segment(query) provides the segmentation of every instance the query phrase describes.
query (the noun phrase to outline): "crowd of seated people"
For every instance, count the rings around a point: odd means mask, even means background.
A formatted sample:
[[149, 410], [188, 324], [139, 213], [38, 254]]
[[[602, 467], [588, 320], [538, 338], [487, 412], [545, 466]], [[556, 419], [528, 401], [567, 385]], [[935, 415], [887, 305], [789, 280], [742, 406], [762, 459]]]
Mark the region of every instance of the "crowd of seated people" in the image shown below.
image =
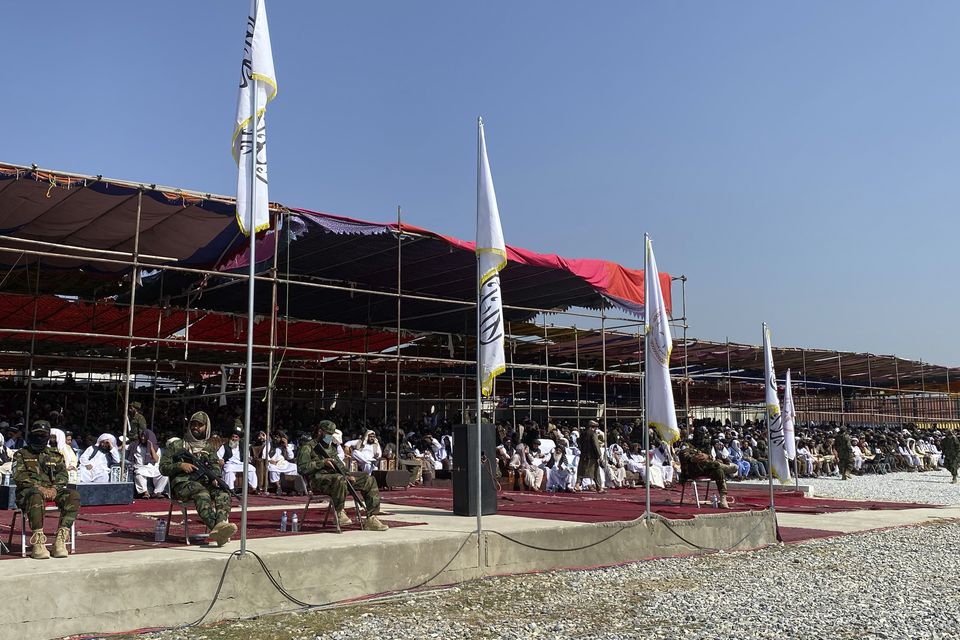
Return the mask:
[[[334, 436], [340, 457], [350, 471], [368, 474], [396, 466], [411, 471], [411, 484], [430, 483], [438, 473], [451, 470], [454, 423], [461, 422], [458, 415], [449, 419], [432, 413], [396, 420], [319, 410], [312, 403], [293, 400], [276, 402], [272, 428], [267, 442], [265, 403], [254, 403], [250, 450], [241, 451], [242, 410], [237, 399], [223, 404], [217, 396], [184, 401], [163, 390], [136, 393], [146, 428], [125, 441], [121, 393], [68, 394], [62, 386], [33, 388], [29, 420], [45, 419], [51, 423], [51, 444], [64, 451], [72, 483], [116, 481], [122, 455], [139, 497], [168, 496], [166, 478], [159, 472], [158, 463], [167, 439], [182, 435], [187, 417], [200, 410], [209, 414], [225, 481], [232, 486], [241, 486], [244, 460], [251, 462], [246, 481], [251, 491], [279, 493], [307, 491], [296, 470], [299, 447], [321, 420], [330, 419], [339, 426]], [[497, 462], [493, 469], [502, 486], [538, 492], [573, 492], [587, 489], [601, 491], [642, 486], [649, 468], [651, 486], [670, 487], [681, 479], [679, 445], [693, 446], [719, 464], [728, 480], [763, 479], [768, 472], [766, 428], [764, 421], [739, 423], [703, 419], [691, 420], [679, 443], [664, 443], [653, 428], [649, 432], [649, 450], [645, 451], [640, 420], [609, 420], [604, 429], [596, 429], [600, 474], [580, 478], [581, 435], [587, 431], [587, 421], [548, 419], [544, 426], [529, 418], [514, 423], [504, 419], [496, 422]], [[832, 423], [806, 423], [796, 426], [796, 474], [800, 477], [839, 476], [842, 459], [851, 459], [851, 473], [926, 472], [944, 465], [943, 444], [947, 431], [910, 424], [894, 426], [843, 425]], [[24, 391], [0, 389], [0, 427], [5, 441], [0, 448], [0, 473], [9, 474], [13, 453], [25, 445]], [[837, 451], [838, 445], [849, 442], [850, 452]]]

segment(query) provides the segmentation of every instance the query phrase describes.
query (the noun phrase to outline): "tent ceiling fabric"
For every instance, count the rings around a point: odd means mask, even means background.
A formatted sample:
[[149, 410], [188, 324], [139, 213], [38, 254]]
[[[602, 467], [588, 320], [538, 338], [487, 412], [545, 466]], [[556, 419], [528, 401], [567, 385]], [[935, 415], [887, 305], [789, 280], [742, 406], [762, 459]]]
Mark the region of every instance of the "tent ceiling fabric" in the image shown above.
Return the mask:
[[[100, 253], [39, 246], [29, 241], [56, 243], [86, 249], [126, 252], [128, 261], [134, 246], [138, 193], [142, 191], [140, 254], [169, 259], [143, 258], [142, 263], [227, 270], [244, 268], [246, 248], [235, 221], [233, 199], [175, 189], [0, 163], [0, 234], [3, 238], [0, 266], [13, 267], [5, 291], [34, 292], [75, 295], [90, 299], [121, 293], [118, 284], [131, 268], [93, 258], [125, 259]], [[464, 331], [471, 327], [476, 275], [473, 244], [413, 226], [375, 223], [276, 205], [273, 210], [284, 213], [280, 262], [280, 271], [304, 282], [339, 283], [355, 290], [339, 293], [307, 287], [291, 287], [289, 315], [303, 319], [380, 326], [396, 325], [396, 299], [359, 292], [361, 288], [393, 294], [397, 286], [397, 235], [401, 234], [402, 290], [406, 296], [442, 297], [446, 302], [405, 298], [402, 324], [419, 330]], [[643, 311], [643, 272], [603, 260], [566, 258], [508, 246], [508, 265], [501, 275], [506, 305], [539, 309], [597, 308], [613, 305], [636, 314]], [[247, 305], [236, 292], [242, 285], [211, 293], [203, 301], [214, 311], [244, 312]], [[258, 242], [258, 262], [272, 259], [272, 232]], [[508, 321], [531, 318], [535, 311], [505, 310]], [[183, 291], [199, 277], [167, 277]], [[16, 248], [42, 249], [57, 255], [41, 256], [17, 253]], [[661, 286], [670, 309], [670, 275], [663, 272]], [[258, 312], [264, 312], [262, 289], [258, 293]], [[23, 268], [39, 261], [40, 276], [36, 272]]]
[[[39, 257], [6, 250], [0, 253], [0, 264], [10, 267], [40, 263], [41, 271], [82, 270], [87, 279], [111, 279], [130, 270], [128, 266], [90, 259], [94, 257], [118, 258], [108, 254], [86, 251], [72, 251], [39, 247], [30, 240], [82, 248], [133, 253], [139, 192], [142, 191], [139, 250], [141, 254], [166, 258], [162, 263], [195, 266], [213, 266], [224, 253], [242, 245], [234, 213], [234, 203], [228, 199], [107, 179], [97, 176], [82, 176], [0, 164], [0, 231], [6, 247], [40, 249], [61, 255]], [[83, 287], [83, 279], [72, 279], [51, 293], [80, 294], [92, 291], [90, 286]]]

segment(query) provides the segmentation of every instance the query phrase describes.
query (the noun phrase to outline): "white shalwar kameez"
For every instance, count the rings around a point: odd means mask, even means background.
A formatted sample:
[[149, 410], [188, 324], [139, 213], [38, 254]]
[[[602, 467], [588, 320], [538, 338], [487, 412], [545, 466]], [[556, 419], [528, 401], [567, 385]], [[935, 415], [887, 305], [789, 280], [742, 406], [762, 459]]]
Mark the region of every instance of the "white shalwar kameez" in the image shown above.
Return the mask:
[[[217, 457], [225, 462], [222, 471], [222, 477], [225, 483], [230, 487], [235, 487], [237, 473], [242, 475], [244, 463], [241, 454], [242, 448], [239, 444], [235, 447], [228, 441], [217, 450]], [[255, 464], [248, 464], [247, 480], [249, 487], [255, 490], [258, 488], [258, 481]], [[231, 448], [231, 454], [230, 458], [225, 458], [227, 448]]]
[[[120, 456], [115, 436], [104, 433], [98, 438], [97, 444], [88, 447], [80, 457], [79, 482], [84, 483], [105, 483], [110, 481], [110, 467], [120, 464]], [[112, 444], [109, 453], [104, 452], [98, 447], [99, 443], [106, 440]]]
[[294, 450], [294, 445], [291, 443], [284, 448], [273, 446], [270, 447], [270, 452], [267, 458], [268, 481], [272, 484], [279, 483], [281, 474], [286, 474], [297, 475], [297, 465], [291, 461], [295, 459]]

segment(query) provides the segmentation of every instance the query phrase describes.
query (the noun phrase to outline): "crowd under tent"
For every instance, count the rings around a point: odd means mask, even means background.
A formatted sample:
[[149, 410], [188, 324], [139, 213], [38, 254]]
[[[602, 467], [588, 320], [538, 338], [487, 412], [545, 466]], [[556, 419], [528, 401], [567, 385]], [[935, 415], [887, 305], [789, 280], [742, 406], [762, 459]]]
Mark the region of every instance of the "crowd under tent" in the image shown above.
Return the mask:
[[[187, 404], [186, 399], [240, 387], [245, 359], [248, 245], [238, 229], [232, 198], [154, 185], [0, 163], [0, 366], [7, 390], [28, 403], [34, 384], [56, 388], [58, 376], [72, 378], [71, 393], [90, 395], [97, 389], [133, 386], [133, 398]], [[472, 244], [402, 222], [378, 223], [273, 204], [273, 229], [258, 235], [254, 347], [255, 387], [264, 392], [269, 428], [275, 398], [304, 401], [320, 412], [337, 398], [339, 410], [365, 418], [438, 412], [461, 419], [471, 410], [474, 393], [475, 258]], [[503, 419], [632, 420], [642, 416], [643, 272], [607, 260], [566, 258], [510, 246], [501, 279], [507, 325], [508, 371], [497, 380], [496, 397], [487, 408]], [[818, 349], [774, 348], [777, 374], [792, 370], [798, 419], [865, 423], [936, 422], [945, 426], [960, 418], [960, 369], [888, 356]], [[678, 414], [742, 419], [756, 415], [763, 403], [763, 360], [760, 346], [701, 340], [686, 336], [685, 277], [661, 273], [661, 285], [676, 328], [672, 370]], [[113, 392], [121, 416], [131, 395]], [[673, 284], [682, 293], [681, 309], [674, 313]]]

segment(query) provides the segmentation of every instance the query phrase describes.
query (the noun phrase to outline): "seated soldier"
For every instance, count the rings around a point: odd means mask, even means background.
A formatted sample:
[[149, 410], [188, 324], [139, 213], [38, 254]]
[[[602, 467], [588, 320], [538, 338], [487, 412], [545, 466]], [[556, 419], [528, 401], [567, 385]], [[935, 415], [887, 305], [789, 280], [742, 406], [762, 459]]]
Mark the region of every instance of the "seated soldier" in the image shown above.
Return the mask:
[[[49, 422], [40, 419], [34, 423], [29, 433], [26, 446], [15, 453], [13, 463], [15, 470], [13, 479], [17, 486], [16, 505], [27, 515], [32, 533], [30, 540], [32, 559], [63, 558], [67, 557], [66, 541], [70, 533], [70, 528], [77, 516], [80, 505], [80, 496], [76, 490], [67, 489], [68, 475], [63, 456], [56, 448], [49, 446], [50, 430]], [[45, 502], [49, 500], [55, 501], [60, 513], [58, 527], [51, 554], [45, 547], [46, 537], [43, 530], [44, 522]]]
[[227, 543], [237, 530], [237, 526], [228, 521], [231, 504], [231, 495], [202, 474], [197, 473], [197, 467], [190, 463], [178, 460], [178, 456], [185, 452], [192, 454], [197, 460], [209, 466], [216, 476], [220, 477], [223, 462], [217, 458], [216, 450], [209, 440], [211, 433], [210, 420], [205, 412], [199, 411], [192, 415], [184, 438], [171, 438], [164, 449], [160, 462], [160, 471], [170, 479], [171, 496], [182, 502], [193, 502], [199, 516], [209, 530], [209, 538], [221, 546]]
[[684, 442], [677, 452], [681, 467], [681, 484], [699, 477], [706, 477], [715, 482], [720, 496], [719, 504], [720, 508], [729, 508], [725, 478], [725, 472], [724, 465], [716, 460], [712, 459], [710, 455], [698, 449], [688, 442]]
[[297, 465], [299, 472], [312, 490], [329, 495], [341, 526], [352, 524], [344, 509], [348, 481], [352, 484], [363, 499], [368, 515], [364, 524], [364, 529], [383, 532], [389, 528], [377, 518], [380, 502], [379, 493], [376, 482], [371, 476], [351, 477], [347, 476], [346, 468], [337, 453], [337, 446], [334, 441], [335, 423], [324, 419], [316, 427], [312, 438], [301, 445]]

